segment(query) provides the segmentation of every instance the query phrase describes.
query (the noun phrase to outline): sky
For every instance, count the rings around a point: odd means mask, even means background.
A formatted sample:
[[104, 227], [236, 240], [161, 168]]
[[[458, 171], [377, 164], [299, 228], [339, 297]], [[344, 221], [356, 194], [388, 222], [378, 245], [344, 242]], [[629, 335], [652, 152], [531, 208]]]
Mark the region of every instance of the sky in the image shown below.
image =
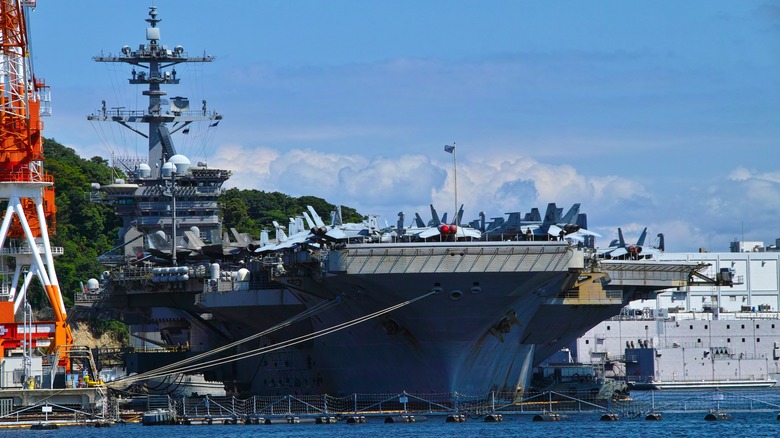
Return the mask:
[[[31, 17], [34, 71], [52, 87], [53, 115], [45, 119], [44, 135], [76, 150], [84, 158], [147, 153], [142, 139], [116, 126], [86, 120], [99, 106], [145, 109], [139, 90], [127, 85], [131, 67], [93, 62], [92, 57], [144, 44], [148, 6], [158, 6], [162, 44], [183, 46], [190, 57], [208, 53], [216, 60], [178, 71], [182, 84], [167, 91], [207, 105], [225, 116], [217, 127], [175, 139], [177, 150], [191, 159], [234, 171], [226, 187], [282, 192], [292, 196], [313, 195], [395, 223], [398, 211], [430, 217], [429, 204], [453, 216], [457, 172], [457, 204], [465, 204], [465, 220], [475, 219], [482, 210], [489, 218], [554, 203], [566, 209], [577, 201], [588, 215], [589, 229], [603, 235], [596, 244], [606, 247], [621, 226], [629, 242], [647, 226], [649, 237], [664, 233], [667, 251], [728, 251], [730, 241], [743, 240], [774, 244], [780, 233], [780, 3], [767, 1], [483, 1], [257, 1], [247, 2], [82, 0], [75, 2], [40, 0]], [[457, 166], [442, 146], [456, 143]]]

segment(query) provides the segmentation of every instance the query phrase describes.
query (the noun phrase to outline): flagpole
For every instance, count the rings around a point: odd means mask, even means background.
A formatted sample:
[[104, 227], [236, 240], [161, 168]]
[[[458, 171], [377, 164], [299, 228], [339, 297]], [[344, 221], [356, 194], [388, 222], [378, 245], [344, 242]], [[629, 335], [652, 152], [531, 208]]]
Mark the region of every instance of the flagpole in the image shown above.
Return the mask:
[[454, 222], [456, 229], [460, 227], [459, 218], [458, 202], [457, 193], [457, 171], [456, 148], [456, 144], [455, 142], [451, 145], [445, 145], [444, 148], [445, 152], [453, 154], [453, 171], [454, 187], [455, 209], [455, 220]]
[[456, 144], [457, 143], [453, 142], [453, 157], [454, 179], [454, 184], [455, 212], [455, 224], [458, 229], [460, 227], [459, 220], [458, 202], [457, 189], [457, 166], [456, 157], [457, 151]]

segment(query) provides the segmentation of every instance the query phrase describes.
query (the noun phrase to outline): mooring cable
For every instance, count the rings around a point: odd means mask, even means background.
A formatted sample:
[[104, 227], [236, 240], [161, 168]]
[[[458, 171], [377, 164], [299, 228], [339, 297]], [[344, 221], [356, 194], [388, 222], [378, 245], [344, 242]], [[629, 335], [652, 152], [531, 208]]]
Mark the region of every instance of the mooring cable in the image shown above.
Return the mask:
[[[156, 373], [173, 369], [218, 353], [269, 334], [286, 327], [307, 317], [320, 313], [335, 304], [339, 303], [340, 299], [325, 301], [317, 304], [311, 308], [304, 311], [268, 329], [231, 343], [208, 351], [156, 369], [135, 375], [136, 376], [144, 376], [150, 373]], [[121, 379], [116, 381], [123, 381]]]
[[188, 372], [220, 365], [252, 357], [295, 345], [345, 329], [406, 306], [436, 293], [436, 291], [432, 291], [413, 299], [402, 302], [379, 311], [302, 336], [245, 352], [238, 353], [227, 357], [187, 366], [179, 367], [180, 363], [184, 361], [169, 365], [166, 370], [159, 369], [131, 376], [111, 382], [108, 385], [113, 387], [119, 385], [155, 377], [160, 377], [168, 375]]

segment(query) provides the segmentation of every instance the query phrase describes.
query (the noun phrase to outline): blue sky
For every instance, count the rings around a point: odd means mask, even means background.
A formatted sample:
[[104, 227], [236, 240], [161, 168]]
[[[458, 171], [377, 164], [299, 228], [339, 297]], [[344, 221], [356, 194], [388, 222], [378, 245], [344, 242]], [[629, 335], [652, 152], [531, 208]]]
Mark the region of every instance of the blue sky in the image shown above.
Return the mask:
[[589, 216], [590, 229], [605, 235], [598, 243], [607, 245], [620, 225], [631, 239], [647, 225], [651, 236], [664, 232], [668, 251], [725, 250], [735, 237], [774, 243], [780, 232], [780, 5], [769, 1], [647, 2], [605, 1], [337, 1], [323, 2], [283, 1], [242, 2], [82, 0], [78, 2], [40, 1], [32, 16], [35, 70], [52, 87], [54, 115], [46, 119], [45, 135], [73, 148], [84, 157], [145, 152], [143, 142], [114, 127], [85, 120], [106, 99], [108, 107], [144, 108], [138, 90], [128, 89], [129, 68], [95, 63], [90, 57], [144, 43], [148, 5], [158, 5], [163, 44], [182, 45], [191, 56], [206, 52], [217, 57], [213, 63], [179, 71], [183, 83], [171, 95], [185, 95], [197, 103], [203, 98], [225, 117], [214, 132], [178, 139], [177, 147], [194, 161], [207, 160], [210, 166], [235, 170], [227, 186], [317, 196], [395, 221], [398, 211], [427, 213], [430, 202], [441, 212], [454, 210], [452, 159], [442, 145], [457, 141], [458, 195], [470, 220], [483, 210], [489, 217], [555, 203], [565, 208], [578, 201]]

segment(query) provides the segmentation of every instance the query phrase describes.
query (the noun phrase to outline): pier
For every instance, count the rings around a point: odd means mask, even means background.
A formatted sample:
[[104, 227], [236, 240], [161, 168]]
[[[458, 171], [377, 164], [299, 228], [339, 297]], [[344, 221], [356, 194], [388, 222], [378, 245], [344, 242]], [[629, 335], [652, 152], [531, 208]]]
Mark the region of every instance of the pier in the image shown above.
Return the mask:
[[645, 391], [634, 393], [631, 398], [602, 400], [574, 397], [561, 392], [549, 391], [525, 395], [490, 393], [479, 396], [449, 395], [430, 395], [403, 393], [389, 394], [355, 394], [343, 397], [324, 395], [257, 396], [245, 399], [230, 397], [117, 397], [100, 388], [59, 390], [8, 390], [0, 392], [0, 427], [62, 426], [73, 425], [103, 427], [118, 423], [136, 422], [151, 426], [174, 425], [186, 426], [237, 425], [255, 425], [260, 426], [304, 424], [329, 425], [338, 424], [439, 422], [443, 423], [502, 422], [505, 417], [523, 418], [530, 422], [575, 421], [579, 418], [607, 418], [611, 421], [626, 420], [663, 420], [662, 414], [701, 414], [701, 418], [710, 412], [737, 413], [767, 413], [774, 417], [780, 410], [780, 390], [686, 391]]

